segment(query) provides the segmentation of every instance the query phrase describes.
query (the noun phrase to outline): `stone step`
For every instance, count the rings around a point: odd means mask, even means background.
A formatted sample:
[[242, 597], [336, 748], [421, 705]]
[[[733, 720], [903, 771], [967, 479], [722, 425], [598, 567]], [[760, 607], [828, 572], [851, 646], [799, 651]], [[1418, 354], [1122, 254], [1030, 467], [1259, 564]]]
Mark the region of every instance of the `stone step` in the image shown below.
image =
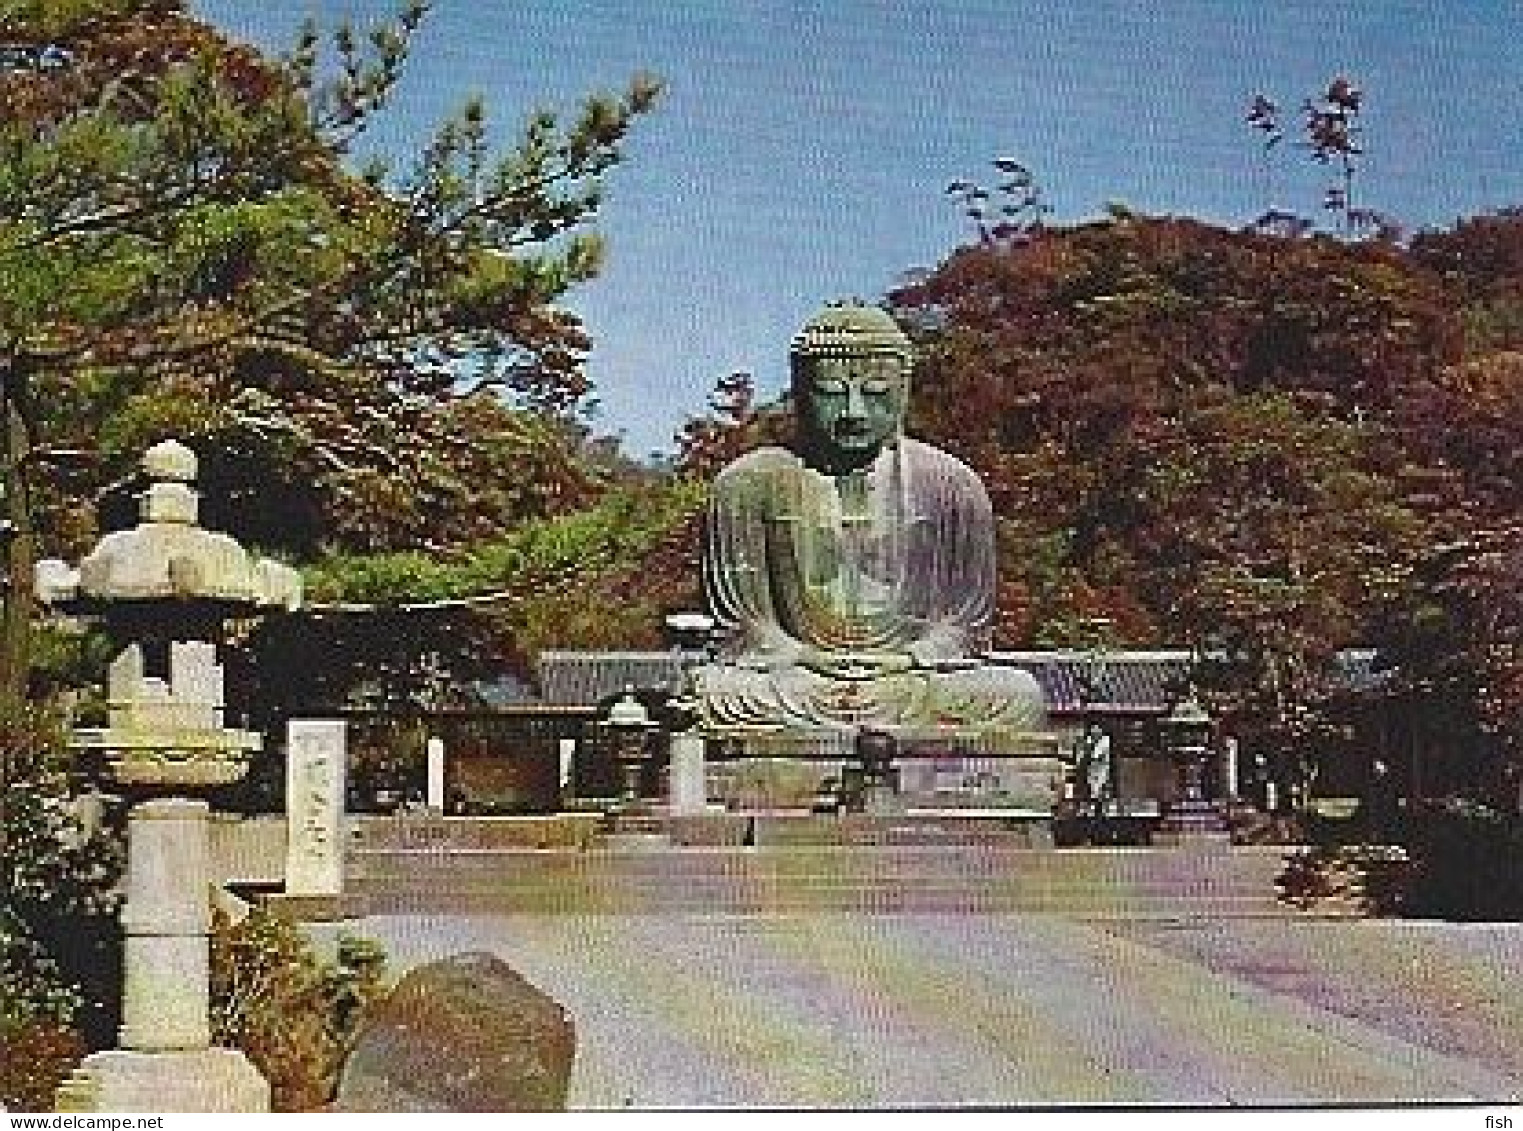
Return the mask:
[[1189, 850], [952, 852], [898, 848], [770, 851], [745, 850], [555, 853], [494, 852], [468, 853], [372, 851], [351, 853], [350, 889], [363, 894], [376, 911], [632, 911], [743, 912], [818, 909], [905, 911], [1028, 911], [1123, 916], [1286, 915], [1295, 913], [1277, 901], [1274, 880], [1281, 866], [1278, 852], [1193, 852]]
[[920, 819], [910, 816], [848, 815], [826, 820], [802, 818], [762, 818], [753, 825], [754, 844], [760, 847], [877, 847], [908, 846], [1014, 848], [1051, 847], [1050, 822], [964, 818]]
[[992, 877], [912, 874], [846, 875], [827, 873], [795, 873], [774, 876], [716, 875], [640, 875], [620, 873], [586, 874], [517, 872], [499, 875], [452, 875], [446, 872], [402, 868], [353, 876], [353, 881], [374, 888], [394, 885], [462, 891], [499, 891], [533, 887], [693, 892], [710, 889], [784, 890], [891, 887], [912, 890], [984, 890], [995, 892], [1082, 894], [1087, 898], [1104, 898], [1112, 901], [1169, 895], [1190, 898], [1222, 896], [1276, 895], [1271, 877], [1259, 882], [1173, 883], [1163, 878], [1123, 885], [1108, 885], [1048, 877]]
[[698, 910], [773, 909], [793, 906], [857, 908], [873, 906], [911, 910], [934, 908], [1087, 911], [1123, 914], [1146, 911], [1150, 915], [1182, 913], [1286, 913], [1272, 890], [1189, 893], [1163, 887], [1130, 890], [1123, 895], [1076, 886], [1063, 887], [960, 884], [940, 882], [875, 883], [822, 879], [786, 884], [715, 882], [673, 884], [643, 883], [558, 884], [510, 881], [497, 885], [395, 879], [357, 882], [353, 889], [366, 895], [369, 906], [401, 904], [420, 910], [427, 906], [453, 910], [469, 905], [514, 910], [557, 908], [637, 908]]
[[731, 849], [673, 849], [662, 854], [630, 856], [613, 851], [498, 851], [475, 849], [352, 849], [347, 857], [353, 869], [378, 873], [387, 869], [444, 869], [453, 875], [543, 874], [692, 875], [900, 875], [1068, 877], [1122, 884], [1162, 877], [1169, 881], [1216, 884], [1277, 874], [1284, 864], [1284, 850], [1276, 848], [1219, 849], [1212, 851], [1186, 848], [1111, 849], [991, 849], [980, 845], [948, 850], [939, 846], [898, 845], [845, 848]]
[[891, 889], [917, 891], [985, 891], [996, 894], [1011, 893], [1023, 896], [1079, 896], [1092, 900], [1120, 901], [1164, 897], [1193, 898], [1275, 896], [1273, 885], [1227, 884], [1189, 886], [1157, 882], [1115, 888], [1070, 881], [1058, 883], [1026, 879], [986, 880], [954, 877], [793, 875], [786, 877], [639, 877], [613, 876], [568, 878], [523, 875], [494, 878], [419, 874], [404, 871], [383, 875], [371, 875], [353, 880], [372, 890], [391, 887], [431, 890], [499, 892], [537, 888], [597, 891], [649, 891], [687, 897], [693, 893], [711, 890], [774, 891]]
[[744, 876], [847, 875], [883, 877], [910, 875], [957, 877], [1053, 877], [1111, 884], [1127, 884], [1157, 880], [1213, 886], [1233, 882], [1257, 882], [1282, 870], [1285, 854], [1279, 849], [1242, 849], [1197, 852], [1189, 849], [1005, 850], [972, 847], [956, 850], [918, 846], [884, 846], [875, 848], [717, 849], [678, 849], [655, 854], [627, 854], [614, 851], [563, 852], [547, 851], [467, 851], [440, 849], [402, 850], [353, 850], [347, 855], [352, 873], [377, 875], [403, 868], [415, 873], [434, 868], [452, 876], [533, 874], [574, 876], [598, 875], [674, 877], [723, 875]]
[[[627, 828], [638, 821], [650, 831], [669, 835], [675, 844], [693, 847], [824, 847], [905, 845], [1014, 847], [1051, 846], [1050, 822], [1003, 817], [847, 814], [828, 818], [795, 813], [715, 813], [683, 817], [657, 816], [620, 818]], [[586, 849], [594, 847], [604, 820], [595, 814], [567, 814], [530, 818], [445, 818], [412, 814], [399, 818], [358, 817], [351, 820], [355, 847], [366, 850], [447, 850]]]
[[772, 887], [894, 885], [909, 887], [942, 887], [1095, 892], [1114, 898], [1169, 892], [1193, 896], [1274, 891], [1273, 875], [1240, 875], [1211, 878], [1152, 876], [1121, 883], [1108, 883], [1080, 875], [1044, 874], [1008, 874], [872, 871], [800, 871], [749, 873], [653, 872], [624, 867], [606, 870], [571, 871], [515, 868], [498, 871], [453, 870], [444, 865], [423, 867], [405, 864], [352, 872], [350, 878], [371, 884], [400, 883], [448, 886], [459, 891], [479, 887], [489, 891], [513, 885], [559, 885], [577, 887], [617, 886], [691, 889], [701, 885]]
[[831, 892], [797, 892], [760, 897], [731, 893], [697, 893], [685, 898], [656, 893], [609, 892], [600, 898], [589, 892], [493, 893], [430, 890], [410, 892], [390, 889], [365, 895], [366, 914], [439, 914], [462, 915], [549, 914], [695, 914], [748, 915], [828, 912], [883, 914], [1046, 914], [1085, 919], [1166, 920], [1305, 918], [1305, 914], [1259, 898], [1145, 899], [1116, 904], [1078, 898], [1062, 900], [1003, 897], [991, 893], [903, 892], [872, 889]]

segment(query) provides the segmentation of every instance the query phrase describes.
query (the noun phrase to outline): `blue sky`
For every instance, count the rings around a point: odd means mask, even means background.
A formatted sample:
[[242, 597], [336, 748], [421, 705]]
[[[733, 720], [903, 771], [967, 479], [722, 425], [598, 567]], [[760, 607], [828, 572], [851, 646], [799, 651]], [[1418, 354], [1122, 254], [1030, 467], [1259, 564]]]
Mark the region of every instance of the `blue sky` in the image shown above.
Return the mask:
[[[1348, 73], [1366, 90], [1364, 200], [1413, 228], [1447, 225], [1459, 216], [1523, 201], [1523, 4], [1516, 0], [1465, 0], [1461, 3], [1197, 0], [967, 0], [957, 3], [670, 0], [436, 0], [395, 103], [371, 144], [404, 155], [470, 93], [481, 93], [505, 141], [531, 109], [546, 105], [571, 111], [588, 91], [621, 88], [635, 70], [653, 71], [668, 83], [661, 107], [636, 128], [598, 224], [610, 247], [606, 272], [572, 298], [597, 343], [588, 366], [601, 398], [598, 430], [623, 433], [631, 455], [666, 447], [682, 418], [699, 410], [718, 376], [745, 368], [768, 394], [785, 384], [787, 340], [816, 308], [834, 296], [879, 297], [911, 268], [935, 266], [970, 232], [943, 190], [951, 179], [987, 177], [991, 158], [1009, 155], [1033, 169], [1060, 223], [1092, 217], [1114, 200], [1144, 212], [1186, 214], [1237, 226], [1271, 203], [1315, 214], [1322, 175], [1289, 149], [1268, 179], [1242, 115], [1252, 93], [1264, 90], [1292, 110], [1336, 73]], [[302, 17], [376, 19], [394, 6], [381, 0], [191, 0], [197, 12], [263, 47], [288, 47]]]

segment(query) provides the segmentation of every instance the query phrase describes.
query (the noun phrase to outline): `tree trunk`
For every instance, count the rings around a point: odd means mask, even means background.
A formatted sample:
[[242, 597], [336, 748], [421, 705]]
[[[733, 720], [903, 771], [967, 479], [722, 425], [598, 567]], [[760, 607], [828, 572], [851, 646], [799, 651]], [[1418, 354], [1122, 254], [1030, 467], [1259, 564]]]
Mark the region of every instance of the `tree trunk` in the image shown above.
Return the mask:
[[23, 376], [13, 364], [0, 372], [0, 422], [3, 426], [3, 450], [0, 454], [0, 489], [3, 493], [3, 532], [0, 536], [5, 555], [4, 604], [0, 620], [0, 713], [13, 714], [25, 705], [30, 671], [36, 549], [27, 468], [31, 437], [24, 410]]

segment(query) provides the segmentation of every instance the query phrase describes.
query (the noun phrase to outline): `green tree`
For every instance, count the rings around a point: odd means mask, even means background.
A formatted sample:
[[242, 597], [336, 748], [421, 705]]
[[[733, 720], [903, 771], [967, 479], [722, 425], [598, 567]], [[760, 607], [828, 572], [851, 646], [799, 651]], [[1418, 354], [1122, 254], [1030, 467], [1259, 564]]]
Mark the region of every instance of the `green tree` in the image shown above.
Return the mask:
[[658, 647], [663, 613], [692, 606], [698, 598], [698, 521], [706, 491], [699, 481], [669, 480], [623, 484], [576, 513], [529, 521], [446, 557], [414, 552], [328, 556], [305, 570], [310, 614], [273, 620], [260, 627], [252, 646], [259, 659], [239, 678], [265, 708], [334, 709], [352, 701], [391, 706], [473, 706], [472, 684], [509, 674], [530, 679], [537, 654], [545, 648]]
[[[93, 481], [104, 486], [140, 441], [172, 430], [209, 441], [255, 466], [286, 468], [286, 486], [318, 483], [322, 497], [304, 499], [311, 542], [322, 542], [335, 515], [356, 516], [342, 539], [355, 546], [428, 541], [427, 515], [441, 500], [478, 515], [500, 502], [472, 488], [465, 476], [536, 450], [556, 464], [561, 435], [504, 420], [501, 406], [478, 399], [495, 391], [570, 418], [588, 391], [579, 365], [587, 337], [556, 300], [597, 270], [602, 245], [585, 227], [600, 206], [601, 178], [617, 161], [632, 121], [652, 106], [658, 85], [642, 76], [621, 97], [594, 96], [569, 123], [539, 111], [506, 154], [490, 150], [484, 108], [474, 101], [442, 125], [408, 168], [349, 170], [350, 149], [390, 98], [425, 6], [417, 3], [363, 36], [347, 25], [337, 29], [326, 56], [315, 29], [306, 29], [289, 57], [272, 61], [188, 16], [179, 0], [11, 0], [0, 12], [0, 148], [0, 406], [5, 442], [0, 461], [8, 534], [7, 589], [0, 652], [0, 698], [18, 702], [27, 688], [32, 566], [39, 545], [39, 467], [78, 450], [105, 459]], [[402, 499], [418, 499], [399, 522], [386, 518]], [[456, 439], [434, 455], [428, 440]]]
[[1411, 241], [1411, 254], [1416, 261], [1441, 275], [1462, 300], [1467, 346], [1472, 352], [1523, 351], [1523, 208], [1515, 207], [1464, 219], [1451, 229], [1418, 233]]
[[993, 187], [977, 182], [961, 179], [950, 182], [944, 193], [959, 206], [964, 217], [972, 223], [981, 244], [1022, 243], [1041, 230], [1045, 217], [1052, 209], [1044, 202], [1042, 188], [1029, 168], [1012, 158], [1000, 157], [990, 162], [998, 175]]
[[1424, 547], [1409, 582], [1379, 609], [1372, 634], [1390, 676], [1375, 692], [1382, 710], [1395, 719], [1421, 743], [1441, 746], [1444, 757], [1427, 759], [1419, 780], [1409, 783], [1415, 796], [1460, 797], [1504, 813], [1523, 813], [1523, 529], [1516, 522], [1480, 530], [1464, 538]]
[[687, 419], [675, 437], [677, 445], [676, 471], [681, 475], [707, 481], [744, 452], [764, 444], [786, 442], [790, 429], [786, 396], [774, 404], [757, 403], [753, 377], [747, 372], [736, 372], [719, 379], [709, 398], [709, 412]]

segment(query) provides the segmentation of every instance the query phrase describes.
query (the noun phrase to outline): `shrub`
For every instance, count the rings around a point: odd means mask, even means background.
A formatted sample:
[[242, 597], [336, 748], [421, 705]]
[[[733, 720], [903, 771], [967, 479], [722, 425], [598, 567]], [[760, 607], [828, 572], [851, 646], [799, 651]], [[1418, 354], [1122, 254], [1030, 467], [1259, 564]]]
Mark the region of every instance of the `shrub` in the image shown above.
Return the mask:
[[109, 1043], [115, 1033], [120, 999], [120, 939], [114, 914], [120, 897], [116, 886], [124, 857], [123, 839], [116, 828], [84, 829], [69, 799], [68, 766], [56, 720], [44, 706], [32, 704], [0, 717], [0, 756], [3, 760], [3, 781], [0, 785], [0, 876], [5, 898], [0, 910], [0, 1021], [0, 1099], [11, 1108], [50, 1110], [53, 1091], [85, 1051]]
[[1456, 799], [1424, 806], [1410, 813], [1404, 838], [1415, 865], [1405, 910], [1409, 916], [1465, 920], [1523, 920], [1523, 818]]
[[[1281, 899], [1305, 909], [1333, 900], [1362, 913], [1468, 921], [1523, 921], [1523, 872], [1517, 864], [1523, 857], [1523, 819], [1462, 799], [1454, 798], [1405, 807], [1376, 829], [1358, 822], [1312, 821], [1308, 827], [1311, 845], [1290, 857], [1277, 883]], [[1379, 844], [1362, 839], [1373, 832]]]
[[819, 788], [823, 771], [810, 764], [790, 761], [744, 760], [733, 763], [726, 796], [743, 808], [799, 808], [809, 806]]
[[1357, 914], [1386, 915], [1401, 913], [1407, 901], [1412, 865], [1406, 850], [1398, 846], [1359, 843], [1355, 844], [1323, 844], [1306, 847], [1288, 857], [1285, 870], [1277, 879], [1280, 899], [1303, 910], [1333, 904]]
[[55, 1091], [87, 1051], [83, 1038], [75, 1029], [53, 1021], [40, 1019], [14, 1024], [6, 1019], [0, 1021], [0, 1046], [8, 1051], [0, 1060], [0, 1099], [9, 1110], [24, 1112], [49, 1112], [53, 1110]]
[[342, 1066], [365, 1009], [385, 990], [385, 956], [380, 946], [365, 939], [341, 937], [334, 962], [322, 961], [298, 927], [265, 909], [256, 909], [236, 925], [219, 911], [214, 917], [211, 958], [213, 1042], [241, 1049], [270, 1082], [273, 1111], [307, 1111], [319, 1109], [332, 1100]]
[[72, 1023], [83, 1001], [79, 993], [60, 975], [56, 963], [27, 931], [25, 924], [7, 907], [0, 907], [0, 1047], [6, 1051], [0, 1058], [0, 1099], [10, 1110], [51, 1111], [55, 1089], [87, 1050], [83, 1039]]

